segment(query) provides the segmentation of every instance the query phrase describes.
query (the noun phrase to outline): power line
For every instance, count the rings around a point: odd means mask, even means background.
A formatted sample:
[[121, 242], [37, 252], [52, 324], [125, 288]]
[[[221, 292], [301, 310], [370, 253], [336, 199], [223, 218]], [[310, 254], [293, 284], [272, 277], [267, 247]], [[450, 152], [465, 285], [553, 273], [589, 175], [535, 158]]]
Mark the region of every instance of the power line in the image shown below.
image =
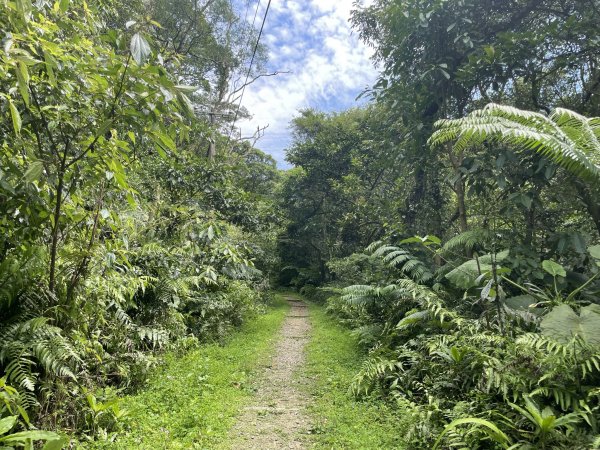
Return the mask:
[[[255, 44], [250, 62], [243, 86], [239, 101], [228, 137], [231, 138], [237, 119], [241, 106], [243, 98], [250, 74], [251, 70], [255, 57], [260, 41], [269, 10], [271, 2], [271, 0], [269, 0], [263, 17], [262, 22], [258, 36]], [[255, 20], [258, 12], [259, 1], [255, 15]]]

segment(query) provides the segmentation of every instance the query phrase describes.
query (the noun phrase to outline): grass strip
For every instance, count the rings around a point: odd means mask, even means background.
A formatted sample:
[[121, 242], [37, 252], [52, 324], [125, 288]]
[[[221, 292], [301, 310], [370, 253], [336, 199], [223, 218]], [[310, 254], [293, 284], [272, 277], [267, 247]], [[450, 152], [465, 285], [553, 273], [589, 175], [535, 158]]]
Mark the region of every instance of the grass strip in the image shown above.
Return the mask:
[[407, 448], [402, 437], [406, 428], [405, 421], [411, 420], [379, 400], [358, 400], [349, 391], [349, 387], [354, 377], [359, 370], [365, 355], [360, 350], [354, 337], [325, 313], [324, 308], [311, 303], [309, 308], [313, 330], [312, 338], [307, 347], [307, 365], [304, 376], [308, 376], [312, 381], [308, 385], [313, 398], [309, 411], [313, 419], [313, 428], [315, 448], [328, 449], [402, 449]]
[[214, 344], [206, 345], [181, 357], [170, 354], [166, 356], [165, 363], [150, 378], [149, 385], [136, 395], [124, 397], [120, 402], [120, 407], [128, 411], [126, 431], [119, 435], [115, 442], [95, 442], [85, 446], [92, 449], [180, 449], [213, 448], [227, 438], [227, 434], [240, 410], [252, 397], [251, 383], [257, 371], [270, 355], [274, 347], [274, 343], [288, 307], [281, 296], [277, 296], [277, 302], [267, 313], [251, 320], [232, 336], [225, 346]]

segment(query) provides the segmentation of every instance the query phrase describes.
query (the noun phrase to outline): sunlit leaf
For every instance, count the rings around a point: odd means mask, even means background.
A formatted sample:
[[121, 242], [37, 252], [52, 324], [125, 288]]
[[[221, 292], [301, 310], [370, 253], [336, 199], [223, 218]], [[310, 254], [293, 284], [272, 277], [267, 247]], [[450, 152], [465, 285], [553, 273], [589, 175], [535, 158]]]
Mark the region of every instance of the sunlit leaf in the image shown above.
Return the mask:
[[563, 266], [551, 260], [544, 260], [542, 263], [542, 268], [548, 273], [554, 277], [559, 276], [564, 277], [566, 276], [566, 272]]
[[36, 161], [31, 163], [24, 175], [24, 179], [28, 182], [32, 182], [39, 179], [43, 172], [44, 167], [42, 161]]
[[131, 39], [130, 48], [131, 54], [135, 61], [140, 65], [144, 63], [151, 54], [151, 49], [148, 43], [144, 37], [139, 33], [135, 33]]
[[13, 128], [16, 134], [20, 134], [21, 129], [22, 125], [22, 120], [20, 114], [18, 110], [12, 101], [12, 100], [9, 99], [9, 107], [13, 125]]

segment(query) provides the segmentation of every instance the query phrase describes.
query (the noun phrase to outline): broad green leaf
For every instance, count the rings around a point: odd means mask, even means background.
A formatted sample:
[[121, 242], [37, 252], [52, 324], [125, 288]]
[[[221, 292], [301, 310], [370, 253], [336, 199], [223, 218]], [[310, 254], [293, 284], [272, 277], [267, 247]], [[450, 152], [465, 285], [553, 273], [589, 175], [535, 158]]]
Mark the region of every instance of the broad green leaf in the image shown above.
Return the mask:
[[517, 313], [524, 313], [539, 317], [546, 311], [542, 308], [535, 308], [531, 306], [534, 305], [538, 302], [533, 296], [526, 294], [507, 298], [504, 301], [505, 306], [513, 310]]
[[189, 98], [183, 93], [181, 92], [177, 92], [177, 97], [184, 113], [189, 117], [193, 117], [195, 116], [194, 109], [193, 105]]
[[126, 177], [124, 173], [122, 172], [114, 172], [114, 177], [117, 183], [121, 188], [126, 189], [128, 188], [128, 185]]
[[592, 257], [593, 258], [597, 260], [600, 260], [600, 244], [598, 245], [594, 245], [587, 248], [589, 249], [587, 249], [589, 253]]
[[22, 125], [22, 122], [20, 114], [18, 110], [10, 98], [9, 101], [9, 107], [13, 125], [13, 128], [16, 134], [20, 134], [21, 129]]
[[168, 159], [168, 155], [167, 154], [164, 150], [162, 146], [158, 143], [156, 143], [155, 148], [161, 159], [166, 160]]
[[526, 195], [522, 194], [520, 197], [520, 201], [523, 206], [528, 209], [531, 209], [532, 203], [533, 202], [532, 198]]
[[27, 66], [24, 61], [19, 61], [18, 63], [18, 67], [17, 74], [20, 75], [25, 84], [28, 84], [30, 80], [29, 72], [28, 71]]
[[9, 416], [0, 420], [0, 435], [5, 434], [13, 428], [17, 421], [18, 416]]
[[70, 4], [70, 0], [60, 0], [60, 4], [59, 2], [60, 7], [60, 11], [64, 13], [65, 12], [68, 10]]
[[0, 437], [0, 442], [8, 444], [18, 444], [28, 439], [33, 440], [58, 440], [62, 437], [56, 433], [47, 431], [35, 430], [30, 430], [16, 433], [6, 436]]
[[523, 295], [521, 295], [510, 297], [505, 299], [505, 304], [512, 309], [517, 310], [536, 311], [529, 307], [537, 302], [533, 296], [526, 294]]
[[155, 132], [154, 135], [155, 137], [158, 141], [158, 143], [170, 150], [174, 152], [176, 151], [176, 145], [172, 138], [166, 134], [161, 132]]
[[594, 345], [600, 344], [600, 305], [592, 304], [582, 308], [579, 315], [568, 305], [563, 304], [556, 307], [544, 317], [541, 323], [541, 328], [542, 334], [559, 342], [564, 343], [570, 341], [573, 337], [577, 336], [589, 344]]
[[137, 203], [134, 196], [132, 194], [128, 193], [126, 195], [126, 199], [128, 203], [132, 208], [137, 206]]
[[48, 76], [50, 83], [53, 87], [57, 87], [57, 83], [54, 71], [54, 69], [57, 65], [53, 57], [45, 48], [43, 51], [45, 67], [46, 67], [46, 72]]
[[[450, 281], [457, 287], [466, 290], [479, 285], [478, 278], [480, 274], [484, 274], [492, 270], [492, 255], [483, 255], [476, 260], [472, 259], [455, 268], [445, 276]], [[501, 251], [496, 256], [496, 262], [499, 263], [508, 257], [509, 251]]]
[[440, 243], [441, 245], [441, 239], [436, 236], [432, 235], [428, 235], [427, 237], [426, 235], [426, 239], [431, 242], [439, 245]]
[[44, 167], [42, 161], [35, 161], [30, 164], [28, 168], [23, 177], [27, 182], [32, 182], [39, 179], [43, 172]]
[[151, 49], [148, 43], [144, 37], [139, 33], [135, 33], [132, 38], [130, 45], [130, 49], [132, 56], [136, 62], [141, 66], [151, 54]]
[[63, 449], [68, 442], [68, 439], [63, 437], [63, 438], [48, 441], [41, 450], [59, 450]]
[[180, 91], [184, 93], [195, 93], [199, 88], [198, 86], [178, 85], [176, 85], [175, 88]]
[[510, 443], [509, 437], [492, 422], [483, 419], [472, 417], [467, 418], [457, 419], [446, 426], [441, 434], [440, 434], [433, 447], [434, 450], [438, 448], [441, 441], [444, 435], [461, 425], [465, 425], [467, 424], [483, 426], [489, 437], [495, 442], [499, 444], [506, 444]]
[[542, 263], [542, 268], [548, 273], [554, 277], [558, 276], [562, 277], [566, 277], [566, 272], [563, 266], [551, 260], [544, 260]]
[[29, 79], [29, 75], [27, 67], [25, 63], [19, 61], [16, 72], [17, 78], [17, 84], [21, 95], [27, 107], [29, 107], [30, 102], [29, 91], [29, 85], [28, 87]]

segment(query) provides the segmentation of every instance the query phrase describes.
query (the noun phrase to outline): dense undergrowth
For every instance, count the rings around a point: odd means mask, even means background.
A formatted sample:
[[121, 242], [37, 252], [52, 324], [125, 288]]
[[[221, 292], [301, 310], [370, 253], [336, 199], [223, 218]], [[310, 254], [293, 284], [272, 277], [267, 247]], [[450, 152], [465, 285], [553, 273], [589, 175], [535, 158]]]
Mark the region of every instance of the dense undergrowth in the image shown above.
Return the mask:
[[[528, 294], [497, 298], [482, 297], [480, 288], [458, 296], [450, 280], [474, 280], [487, 274], [468, 270], [464, 264], [457, 267], [463, 271], [457, 279], [450, 273], [434, 276], [429, 284], [423, 283], [421, 273], [410, 272], [418, 281], [402, 273], [392, 261], [393, 273], [370, 280], [371, 285], [356, 285], [341, 290], [341, 295], [328, 298], [328, 311], [352, 329], [359, 341], [371, 354], [349, 385], [357, 396], [378, 396], [410, 416], [412, 420], [404, 435], [413, 448], [425, 448], [435, 444], [441, 447], [459, 445], [476, 448], [567, 448], [591, 448], [596, 437], [598, 378], [600, 374], [597, 334], [600, 316], [594, 302], [569, 303], [567, 293], [544, 302]], [[399, 248], [379, 246], [371, 258], [377, 259], [399, 252]], [[561, 266], [545, 264], [545, 268], [553, 273]], [[507, 279], [497, 289], [510, 289]]]
[[366, 94], [372, 101], [368, 106], [332, 114], [306, 109], [293, 121], [294, 141], [287, 151], [287, 160], [295, 166], [284, 178], [280, 203], [288, 218], [278, 246], [283, 265], [278, 280], [327, 305], [328, 312], [351, 329], [369, 356], [348, 386], [358, 398], [376, 398], [412, 417], [400, 431], [408, 448], [537, 449], [586, 449], [600, 446], [600, 388], [600, 196], [600, 94], [598, 58], [594, 21], [600, 20], [598, 2], [465, 0], [461, 1], [376, 0], [367, 6], [357, 5], [350, 20], [382, 69], [375, 84]]
[[[278, 175], [273, 160], [244, 141], [226, 138], [222, 120], [211, 123], [194, 113], [194, 105], [207, 104], [222, 111], [234, 108], [222, 92], [216, 90], [214, 80], [232, 77], [248, 55], [233, 43], [221, 43], [218, 30], [225, 23], [231, 27], [236, 12], [220, 3], [192, 16], [182, 3], [177, 11], [190, 30], [178, 38], [179, 23], [171, 14], [168, 2], [153, 2], [149, 10], [142, 2], [18, 1], [0, 3], [0, 26], [4, 31], [0, 60], [1, 134], [0, 182], [0, 445], [31, 448], [32, 441], [47, 441], [48, 448], [58, 448], [67, 442], [58, 435], [35, 430], [48, 429], [74, 436], [74, 442], [106, 438], [121, 429], [126, 415], [116, 399], [140, 388], [166, 354], [184, 354], [204, 343], [220, 342], [249, 318], [263, 312], [270, 300], [268, 275], [277, 258], [272, 248], [278, 219], [273, 209], [272, 192]], [[191, 56], [200, 47], [239, 59], [224, 69]], [[237, 23], [235, 33], [246, 32], [250, 25]]]
[[[252, 397], [252, 382], [258, 369], [262, 368], [273, 347], [273, 342], [276, 337], [288, 307], [280, 296], [275, 296], [267, 313], [253, 318], [227, 339], [225, 345], [208, 344], [184, 353], [170, 352], [159, 369], [152, 373], [146, 387], [139, 393], [125, 397], [114, 404], [121, 411], [125, 411], [125, 416], [119, 425], [119, 429], [105, 435], [102, 439], [89, 444], [80, 443], [81, 448], [100, 449], [144, 449], [167, 448], [174, 449], [217, 448], [227, 441], [227, 434], [240, 410]], [[101, 427], [107, 418], [98, 413], [95, 426]]]

